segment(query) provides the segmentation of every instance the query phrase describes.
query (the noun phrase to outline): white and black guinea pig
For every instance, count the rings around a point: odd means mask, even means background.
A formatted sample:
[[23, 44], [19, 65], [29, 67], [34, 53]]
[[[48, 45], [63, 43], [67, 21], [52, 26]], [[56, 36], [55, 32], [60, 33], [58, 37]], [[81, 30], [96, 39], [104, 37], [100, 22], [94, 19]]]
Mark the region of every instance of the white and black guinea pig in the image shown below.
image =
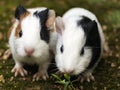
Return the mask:
[[50, 57], [51, 57], [50, 53], [50, 49], [53, 50], [52, 47], [54, 47], [54, 43], [52, 43], [56, 40], [53, 37], [55, 36], [54, 32], [54, 28], [55, 14], [54, 10], [51, 10], [45, 7], [36, 8], [26, 9], [22, 6], [20, 5], [16, 8], [15, 15], [15, 19], [12, 27], [10, 28], [9, 33], [9, 43], [13, 58], [14, 58], [15, 64], [14, 68], [12, 70], [15, 74], [16, 77], [19, 73], [22, 77], [23, 76], [27, 75], [27, 71], [23, 68], [23, 63], [32, 64], [36, 64], [39, 66], [38, 71], [33, 77], [33, 80], [37, 80], [40, 78], [46, 79], [48, 77], [47, 70], [50, 63]]
[[58, 16], [55, 21], [56, 25], [56, 29], [58, 36], [57, 46], [56, 50], [56, 54], [55, 61], [56, 59], [56, 64], [60, 72], [65, 73], [72, 75], [80, 75], [80, 79], [81, 81], [85, 80], [90, 81], [90, 80], [94, 80], [94, 77], [92, 76], [92, 72], [94, 68], [95, 68], [99, 61], [103, 50], [104, 38], [103, 32], [101, 27], [95, 15], [89, 11], [85, 9], [81, 8], [73, 8], [69, 10], [61, 17]]

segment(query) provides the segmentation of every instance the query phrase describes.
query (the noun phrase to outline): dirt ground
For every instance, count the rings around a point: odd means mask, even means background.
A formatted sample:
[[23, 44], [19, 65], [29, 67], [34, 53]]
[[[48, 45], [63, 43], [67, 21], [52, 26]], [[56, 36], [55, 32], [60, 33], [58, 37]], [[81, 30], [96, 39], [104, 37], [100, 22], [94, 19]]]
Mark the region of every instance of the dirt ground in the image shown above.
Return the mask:
[[4, 52], [8, 49], [8, 42], [7, 33], [12, 23], [12, 21], [11, 21], [14, 16], [14, 12], [16, 7], [20, 4], [27, 8], [38, 7], [42, 7], [42, 6], [54, 9], [55, 10], [57, 15], [62, 15], [64, 12], [73, 7], [82, 7], [87, 9], [95, 13], [99, 20], [102, 26], [103, 30], [104, 33], [110, 49], [110, 52], [106, 53], [104, 53], [102, 58], [99, 64], [93, 73], [95, 79], [96, 80], [89, 83], [87, 82], [82, 83], [78, 82], [72, 84], [75, 88], [75, 90], [120, 90], [120, 0], [0, 0], [0, 90], [63, 90], [63, 86], [59, 84], [55, 84], [55, 80], [49, 79], [46, 81], [41, 80], [33, 82], [32, 81], [32, 76], [31, 74], [23, 78], [24, 77], [17, 76], [19, 77], [14, 77], [13, 73], [11, 73], [11, 69], [13, 68], [14, 64], [12, 57], [6, 59], [6, 57], [3, 57]]

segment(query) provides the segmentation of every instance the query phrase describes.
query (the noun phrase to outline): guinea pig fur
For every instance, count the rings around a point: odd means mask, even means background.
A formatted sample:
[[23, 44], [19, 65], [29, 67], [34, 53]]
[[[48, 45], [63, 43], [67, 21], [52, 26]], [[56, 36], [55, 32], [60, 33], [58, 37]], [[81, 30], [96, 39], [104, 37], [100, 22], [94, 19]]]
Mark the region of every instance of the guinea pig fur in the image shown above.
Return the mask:
[[23, 68], [23, 63], [32, 64], [38, 64], [39, 68], [38, 67], [38, 72], [34, 74], [33, 79], [34, 80], [38, 80], [39, 78], [43, 78], [45, 81], [48, 77], [47, 70], [51, 60], [50, 61], [51, 57], [50, 50], [56, 51], [52, 48], [56, 45], [55, 44], [56, 39], [54, 38], [56, 35], [54, 32], [54, 28], [55, 14], [54, 10], [51, 10], [45, 7], [33, 8], [29, 9], [25, 9], [23, 6], [19, 5], [16, 9], [15, 14], [15, 19], [14, 23], [12, 27], [9, 31], [9, 43], [13, 58], [15, 62], [15, 65], [13, 69], [12, 70], [15, 74], [16, 77], [19, 73], [22, 77], [23, 76], [27, 75], [27, 71]]
[[85, 9], [81, 8], [73, 8], [69, 10], [63, 15], [63, 17], [58, 16], [55, 21], [57, 34], [58, 34], [58, 39], [56, 47], [56, 54], [55, 58], [56, 64], [60, 72], [65, 73], [72, 75], [78, 75], [81, 77], [82, 75], [81, 81], [85, 80], [90, 81], [90, 80], [94, 80], [94, 77], [92, 76], [92, 72], [94, 68], [95, 68], [99, 61], [103, 50], [104, 39], [104, 35], [103, 34], [102, 29], [95, 15], [89, 11]]

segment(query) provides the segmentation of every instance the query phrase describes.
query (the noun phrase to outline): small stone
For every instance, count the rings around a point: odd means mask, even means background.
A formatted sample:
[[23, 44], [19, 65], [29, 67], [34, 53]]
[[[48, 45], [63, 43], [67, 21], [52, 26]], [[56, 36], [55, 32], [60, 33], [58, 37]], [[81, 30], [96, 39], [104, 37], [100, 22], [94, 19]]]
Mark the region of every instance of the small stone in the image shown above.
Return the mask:
[[24, 81], [28, 79], [25, 77], [22, 78], [23, 82]]
[[114, 40], [117, 42], [120, 40], [117, 38]]
[[120, 87], [120, 84], [118, 82], [117, 86]]
[[115, 63], [111, 63], [111, 67], [116, 67], [116, 64]]
[[104, 90], [107, 90], [107, 87], [104, 87]]
[[6, 60], [2, 61], [3, 64], [7, 63], [4, 61]]
[[118, 66], [119, 71], [120, 70], [120, 66]]
[[117, 45], [114, 47], [117, 49], [119, 49], [119, 46]]
[[103, 30], [107, 30], [107, 25], [104, 25], [102, 26]]
[[95, 89], [93, 90], [97, 90], [97, 87], [92, 87]]
[[113, 54], [113, 52], [111, 50], [109, 53], [109, 56], [112, 56]]
[[83, 86], [80, 86], [80, 90], [83, 90], [84, 89]]
[[120, 54], [118, 53], [115, 55], [118, 59], [120, 56]]

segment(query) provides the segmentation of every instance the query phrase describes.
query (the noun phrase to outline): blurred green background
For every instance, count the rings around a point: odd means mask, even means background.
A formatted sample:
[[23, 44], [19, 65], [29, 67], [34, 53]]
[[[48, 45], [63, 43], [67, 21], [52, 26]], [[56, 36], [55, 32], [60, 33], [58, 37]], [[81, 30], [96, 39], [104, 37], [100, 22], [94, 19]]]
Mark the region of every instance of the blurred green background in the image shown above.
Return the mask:
[[96, 69], [95, 70], [93, 74], [95, 77], [96, 81], [88, 83], [89, 82], [80, 83], [78, 82], [73, 84], [76, 89], [74, 90], [120, 90], [120, 41], [120, 0], [0, 0], [0, 90], [63, 90], [63, 86], [56, 84], [50, 78], [46, 81], [40, 80], [36, 82], [32, 82], [32, 76], [30, 75], [26, 76], [25, 78], [19, 77], [14, 78], [12, 73], [10, 72], [14, 65], [14, 62], [12, 58], [6, 59], [3, 58], [3, 54], [4, 52], [8, 47], [7, 40], [8, 42], [7, 36], [7, 32], [11, 25], [12, 25], [12, 21], [11, 21], [14, 16], [14, 12], [16, 7], [20, 4], [27, 8], [40, 7], [46, 7], [54, 9], [56, 11], [56, 15], [62, 15], [64, 12], [73, 7], [82, 7], [87, 9], [93, 12], [98, 18], [103, 28], [104, 33], [110, 49], [110, 53], [104, 53], [100, 63]]

